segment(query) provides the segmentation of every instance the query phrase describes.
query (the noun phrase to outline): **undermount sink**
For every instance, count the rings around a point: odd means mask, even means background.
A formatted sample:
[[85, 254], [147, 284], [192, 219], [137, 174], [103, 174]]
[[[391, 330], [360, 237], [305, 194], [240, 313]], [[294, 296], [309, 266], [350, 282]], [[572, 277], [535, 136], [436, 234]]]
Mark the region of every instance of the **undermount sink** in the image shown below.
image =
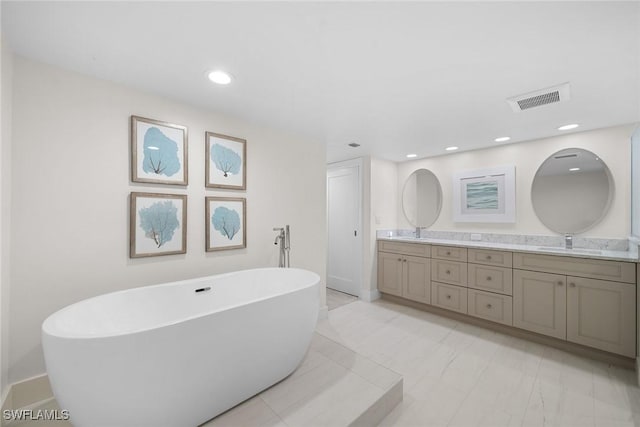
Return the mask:
[[590, 254], [597, 255], [601, 255], [603, 251], [592, 249], [586, 249], [578, 248], [568, 249], [560, 247], [537, 247], [536, 250], [547, 251], [561, 251], [564, 253]]

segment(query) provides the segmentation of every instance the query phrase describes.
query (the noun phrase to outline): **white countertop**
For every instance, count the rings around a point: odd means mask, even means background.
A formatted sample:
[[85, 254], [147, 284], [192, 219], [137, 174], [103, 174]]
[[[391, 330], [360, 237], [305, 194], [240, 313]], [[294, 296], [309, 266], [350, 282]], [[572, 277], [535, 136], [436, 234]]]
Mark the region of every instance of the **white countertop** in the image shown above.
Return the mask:
[[428, 238], [419, 238], [403, 236], [395, 237], [378, 237], [376, 240], [395, 241], [411, 243], [428, 244], [487, 249], [503, 250], [515, 252], [523, 252], [541, 254], [566, 256], [584, 258], [601, 259], [630, 262], [639, 262], [638, 253], [627, 251], [621, 251], [577, 248], [573, 249], [567, 249], [559, 247], [554, 247], [534, 246], [503, 243], [496, 243], [477, 241], [448, 240]]

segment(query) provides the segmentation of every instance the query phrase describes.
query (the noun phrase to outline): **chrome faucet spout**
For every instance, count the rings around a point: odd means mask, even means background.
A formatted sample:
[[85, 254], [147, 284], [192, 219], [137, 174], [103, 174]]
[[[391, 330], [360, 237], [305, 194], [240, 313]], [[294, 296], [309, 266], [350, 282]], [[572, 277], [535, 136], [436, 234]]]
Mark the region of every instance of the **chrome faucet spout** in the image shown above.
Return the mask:
[[573, 249], [573, 236], [570, 234], [566, 234], [565, 237], [565, 248], [568, 249]]
[[278, 227], [274, 227], [273, 230], [279, 232], [275, 239], [274, 244], [280, 246], [279, 251], [279, 264], [278, 266], [282, 268], [290, 266], [290, 257], [289, 253], [290, 249], [290, 239], [289, 234], [290, 230], [289, 225], [285, 225], [287, 226], [283, 228]]

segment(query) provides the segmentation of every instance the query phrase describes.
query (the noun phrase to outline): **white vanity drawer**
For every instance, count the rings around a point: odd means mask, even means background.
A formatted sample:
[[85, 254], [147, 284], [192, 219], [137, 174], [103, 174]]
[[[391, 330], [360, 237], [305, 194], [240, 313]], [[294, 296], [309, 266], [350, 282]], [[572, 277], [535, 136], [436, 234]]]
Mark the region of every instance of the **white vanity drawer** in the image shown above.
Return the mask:
[[461, 286], [467, 286], [467, 264], [463, 262], [448, 261], [437, 259], [432, 259], [431, 274], [431, 280]]
[[472, 289], [468, 289], [468, 314], [477, 317], [503, 324], [509, 325], [513, 325], [512, 316], [513, 304], [512, 297], [503, 295], [480, 291]]
[[431, 245], [426, 244], [414, 243], [396, 242], [380, 240], [378, 243], [378, 249], [379, 251], [395, 253], [423, 257], [430, 257], [430, 249]]
[[449, 260], [458, 261], [467, 261], [467, 248], [447, 246], [432, 245], [431, 250], [431, 257], [433, 258]]
[[513, 270], [510, 268], [473, 264], [468, 264], [468, 286], [472, 288], [509, 295], [512, 295], [513, 291]]
[[467, 288], [435, 282], [431, 282], [431, 304], [435, 306], [462, 313], [467, 313]]
[[492, 265], [506, 267], [512, 267], [512, 252], [483, 249], [469, 248], [468, 253], [468, 262], [477, 264]]
[[574, 276], [615, 281], [636, 284], [636, 278], [635, 263], [595, 259], [580, 258], [561, 256], [524, 253], [514, 253], [513, 258], [513, 262], [514, 268], [526, 270], [553, 273]]

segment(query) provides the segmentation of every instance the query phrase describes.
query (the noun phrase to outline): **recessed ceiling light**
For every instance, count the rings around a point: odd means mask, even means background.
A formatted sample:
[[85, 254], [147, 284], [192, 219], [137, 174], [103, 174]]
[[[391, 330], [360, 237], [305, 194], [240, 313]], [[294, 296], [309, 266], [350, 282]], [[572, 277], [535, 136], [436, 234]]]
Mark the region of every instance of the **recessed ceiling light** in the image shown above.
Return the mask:
[[360, 147], [360, 144], [353, 142], [351, 143], [350, 143], [347, 145], [351, 147], [354, 148]]
[[447, 151], [454, 151], [459, 149], [459, 147], [455, 146], [451, 146], [444, 149]]
[[503, 137], [501, 137], [495, 138], [494, 142], [502, 142], [509, 141], [511, 138], [507, 136]]
[[561, 126], [557, 129], [561, 131], [574, 129], [580, 126], [577, 124], [570, 124], [562, 126]]
[[414, 153], [410, 154], [407, 154], [406, 157], [409, 158], [413, 158], [417, 157], [417, 154], [413, 154]]
[[213, 82], [222, 85], [226, 85], [230, 83], [232, 79], [231, 80], [231, 76], [227, 73], [223, 71], [219, 70], [214, 70], [208, 74], [208, 78]]
[[573, 167], [575, 168], [570, 168], [569, 171], [578, 171], [581, 169], [578, 167]]

